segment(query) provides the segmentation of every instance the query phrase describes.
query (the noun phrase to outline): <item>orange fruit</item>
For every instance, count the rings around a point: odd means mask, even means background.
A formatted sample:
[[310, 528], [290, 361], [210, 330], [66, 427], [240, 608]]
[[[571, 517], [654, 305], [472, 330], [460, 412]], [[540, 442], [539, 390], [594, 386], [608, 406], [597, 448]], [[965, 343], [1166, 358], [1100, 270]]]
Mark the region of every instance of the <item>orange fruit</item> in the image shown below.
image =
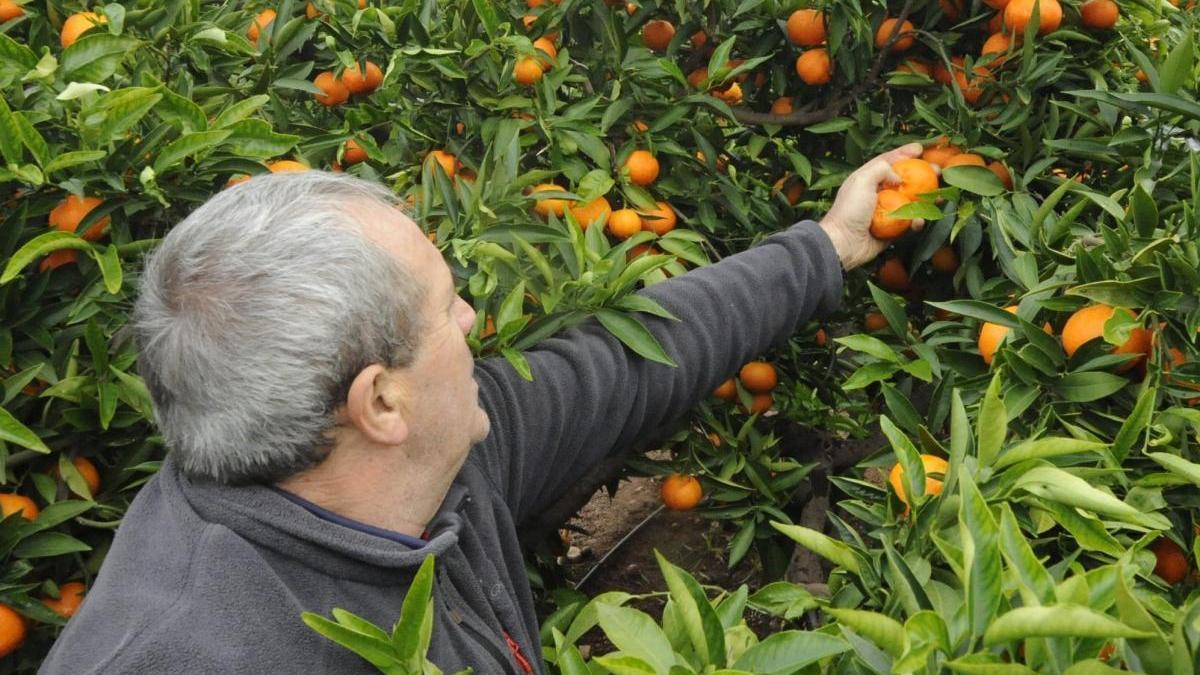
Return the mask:
[[347, 166], [362, 162], [368, 159], [367, 153], [355, 139], [350, 139], [345, 142], [343, 152], [343, 160]]
[[[937, 61], [932, 68], [932, 76], [935, 81], [948, 86], [953, 82], [954, 78], [950, 71], [941, 61]], [[955, 69], [961, 69], [963, 61], [961, 57], [953, 57], [951, 61]]]
[[667, 201], [656, 201], [658, 209], [637, 211], [642, 221], [642, 228], [661, 236], [676, 228], [677, 216]]
[[1112, 28], [1118, 20], [1120, 13], [1119, 6], [1112, 0], [1089, 0], [1080, 6], [1081, 22], [1085, 27], [1097, 30], [1107, 30]]
[[986, 167], [986, 163], [982, 156], [972, 153], [960, 153], [950, 158], [942, 168], [947, 168], [959, 166], [973, 166]]
[[790, 97], [780, 97], [773, 102], [770, 110], [771, 114], [778, 115], [785, 115], [793, 112], [793, 99]]
[[646, 23], [642, 32], [644, 42], [646, 47], [654, 51], [661, 52], [665, 51], [675, 35], [675, 26], [670, 22], [665, 20], [657, 19]]
[[305, 12], [306, 18], [310, 19], [314, 19], [318, 17], [322, 14], [315, 6], [312, 2], [308, 2], [305, 8]]
[[665, 478], [661, 486], [660, 494], [662, 502], [671, 510], [684, 511], [694, 508], [701, 500], [703, 496], [703, 490], [701, 484], [695, 477], [673, 474]]
[[[81, 198], [73, 194], [68, 196], [49, 212], [49, 226], [58, 230], [66, 232], [74, 232], [90, 211], [103, 204], [104, 200], [97, 197], [85, 197]], [[106, 216], [94, 222], [81, 234], [82, 238], [88, 241], [96, 241], [102, 236], [110, 222], [110, 217]]]
[[24, 11], [22, 7], [11, 0], [0, 0], [0, 24], [24, 15]]
[[716, 388], [712, 394], [714, 397], [730, 401], [737, 400], [737, 390], [734, 378], [729, 378]]
[[448, 178], [455, 178], [457, 163], [456, 156], [442, 150], [433, 150], [426, 155], [424, 162], [427, 164], [431, 162], [436, 162], [441, 168]]
[[78, 251], [74, 249], [60, 249], [50, 253], [44, 257], [39, 266], [39, 271], [45, 273], [74, 262], [78, 261]]
[[822, 12], [816, 9], [800, 9], [793, 12], [787, 20], [786, 25], [787, 36], [793, 44], [803, 47], [811, 47], [823, 44], [827, 40], [825, 21]]
[[743, 412], [760, 415], [769, 411], [773, 405], [773, 396], [769, 393], [761, 393], [757, 394], [753, 394], [751, 398], [751, 404], [749, 410], [742, 408]]
[[830, 81], [832, 74], [832, 63], [827, 50], [823, 48], [817, 48], [806, 51], [797, 58], [795, 65], [796, 72], [802, 81], [811, 86], [824, 85]]
[[601, 196], [584, 205], [571, 207], [570, 211], [584, 231], [592, 224], [597, 224], [602, 228], [606, 227], [612, 212], [611, 205], [605, 197]]
[[1002, 32], [998, 32], [993, 34], [986, 40], [981, 49], [981, 57], [991, 54], [995, 55], [987, 65], [992, 68], [997, 68], [1001, 66], [1007, 58], [1007, 54], [1011, 46], [1012, 42], [1008, 35]]
[[943, 136], [933, 144], [926, 147], [922, 155], [922, 159], [932, 164], [936, 164], [941, 167], [945, 167], [947, 161], [954, 156], [962, 152], [961, 148], [950, 144], [947, 138]]
[[708, 43], [708, 36], [704, 30], [699, 30], [690, 37], [690, 43], [694, 49], [699, 49]]
[[877, 239], [888, 240], [897, 238], [908, 232], [911, 225], [911, 219], [895, 218], [889, 215], [893, 211], [913, 201], [910, 197], [896, 189], [883, 189], [877, 195], [877, 200], [875, 210], [870, 227], [870, 234]]
[[107, 23], [107, 18], [92, 12], [79, 12], [68, 17], [63, 24], [60, 36], [60, 43], [63, 48], [69, 47], [77, 41], [81, 35], [98, 25]]
[[815, 344], [819, 347], [825, 347], [828, 342], [828, 338], [825, 329], [819, 328], [815, 334], [814, 340]]
[[[900, 26], [898, 37], [891, 47], [892, 53], [906, 51], [913, 46], [915, 39], [913, 23], [906, 20]], [[875, 45], [877, 49], [883, 49], [891, 35], [898, 20], [894, 18], [887, 18], [880, 25], [875, 34]]]
[[763, 361], [753, 361], [744, 365], [739, 372], [739, 377], [745, 389], [756, 394], [768, 393], [774, 389], [778, 382], [776, 370], [770, 363]]
[[543, 68], [536, 58], [530, 57], [525, 57], [517, 60], [514, 65], [513, 76], [515, 81], [522, 86], [532, 86], [542, 79], [544, 72]]
[[877, 271], [877, 278], [881, 288], [895, 292], [901, 292], [907, 290], [910, 285], [909, 273], [900, 258], [891, 257], [881, 263]]
[[6, 518], [12, 514], [19, 512], [27, 520], [32, 521], [36, 519], [39, 513], [39, 509], [30, 497], [12, 493], [0, 493], [0, 518]]
[[1043, 35], [1058, 29], [1062, 19], [1062, 8], [1058, 0], [1012, 0], [1004, 7], [1004, 24], [1009, 31], [1014, 31], [1018, 35], [1022, 35], [1032, 16], [1035, 3], [1040, 1], [1038, 34]]
[[933, 74], [932, 66], [923, 59], [915, 58], [909, 58], [895, 68], [896, 72], [905, 73], [919, 74], [932, 78]]
[[[717, 172], [724, 172], [727, 166], [726, 158], [722, 155], [719, 155], [714, 163]], [[696, 159], [702, 164], [706, 164], [706, 157], [703, 151], [697, 151], [695, 154]]]
[[347, 87], [329, 71], [323, 71], [314, 78], [313, 84], [324, 92], [320, 95], [314, 94], [315, 100], [322, 105], [329, 107], [339, 105], [348, 100], [350, 93]]
[[795, 206], [799, 201], [803, 194], [805, 187], [803, 183], [797, 178], [786, 175], [779, 178], [773, 185], [773, 191], [782, 193], [790, 205]]
[[692, 88], [700, 88], [705, 80], [708, 78], [708, 69], [701, 67], [691, 72], [687, 77], [687, 81]]
[[957, 21], [963, 13], [965, 9], [964, 4], [964, 0], [938, 0], [939, 7], [944, 15], [951, 21]]
[[635, 132], [639, 134], [644, 133], [649, 130], [649, 126], [642, 120], [639, 119], [634, 121], [631, 125]]
[[995, 13], [989, 20], [984, 28], [986, 33], [989, 35], [1004, 31], [1003, 11], [1001, 10]]
[[1013, 180], [1006, 166], [1001, 162], [996, 160], [987, 163], [987, 168], [993, 172], [1002, 183], [1006, 189], [1011, 190], [1013, 187]]
[[723, 90], [715, 89], [711, 92], [714, 96], [724, 101], [730, 105], [739, 105], [743, 99], [743, 93], [739, 84], [736, 82], [730, 84], [727, 88]]
[[[1103, 335], [1104, 324], [1117, 310], [1113, 307], [1101, 304], [1096, 304], [1082, 308], [1069, 317], [1062, 331], [1063, 346], [1068, 356], [1073, 356], [1078, 349], [1086, 343]], [[1139, 358], [1127, 362], [1118, 367], [1119, 372], [1126, 372], [1142, 361], [1152, 348], [1153, 333], [1145, 328], [1134, 328], [1126, 342], [1111, 351], [1115, 354], [1140, 354]], [[1121, 309], [1132, 317], [1137, 315], [1127, 309]]]
[[26, 633], [26, 626], [25, 619], [8, 605], [0, 604], [0, 658], [4, 658], [16, 650], [23, 643]]
[[541, 61], [543, 70], [549, 71], [557, 58], [558, 51], [553, 42], [545, 37], [541, 37], [533, 42], [533, 47], [545, 53], [545, 56], [537, 55], [538, 60]]
[[256, 43], [260, 36], [260, 31], [268, 27], [274, 20], [277, 14], [274, 9], [265, 9], [254, 18], [247, 29], [246, 34], [251, 42]]
[[944, 274], [952, 274], [956, 272], [960, 264], [958, 255], [952, 246], [942, 246], [934, 252], [931, 258], [931, 267], [937, 272]]
[[641, 187], [645, 187], [653, 183], [658, 177], [660, 168], [659, 163], [653, 154], [645, 150], [635, 150], [630, 154], [623, 167], [628, 173], [630, 182]]
[[[525, 0], [527, 7], [531, 8], [535, 8], [546, 4], [546, 0]], [[561, 0], [552, 0], [555, 5], [561, 4]]]
[[617, 238], [622, 240], [627, 239], [642, 230], [642, 220], [636, 211], [632, 209], [626, 208], [612, 212], [609, 218], [608, 225], [609, 232]]
[[885, 329], [889, 326], [888, 322], [882, 313], [876, 312], [870, 312], [865, 315], [863, 324], [865, 329], [869, 332], [874, 332]]
[[1189, 564], [1184, 550], [1172, 540], [1164, 536], [1153, 542], [1149, 548], [1156, 555], [1156, 563], [1153, 572], [1169, 584], [1174, 585], [1179, 583], [1186, 577], [1189, 570]]
[[300, 162], [292, 160], [275, 160], [266, 164], [270, 172], [275, 173], [301, 172], [308, 171], [309, 167]]
[[[100, 487], [100, 478], [99, 473], [94, 464], [89, 459], [82, 457], [74, 457], [71, 461], [75, 468], [80, 473], [88, 487], [91, 494], [96, 496]], [[53, 475], [58, 476], [59, 472], [57, 466], [52, 471]]]
[[892, 169], [901, 178], [901, 182], [897, 190], [914, 201], [919, 195], [937, 190], [939, 186], [938, 176], [932, 165], [925, 160], [918, 158], [910, 158], [901, 160], [892, 165]]
[[371, 93], [381, 85], [383, 80], [383, 74], [381, 68], [373, 62], [367, 60], [364, 65], [356, 62], [354, 68], [347, 68], [343, 70], [340, 81], [350, 93], [355, 95]]
[[[926, 476], [924, 492], [926, 496], [933, 496], [940, 495], [944, 486], [943, 480], [930, 476], [939, 474], [944, 477], [949, 467], [948, 462], [943, 458], [927, 454], [921, 454], [921, 459]], [[892, 469], [889, 476], [889, 483], [901, 502], [905, 504], [907, 514], [909, 503], [905, 490], [904, 469], [898, 462]]]
[[[563, 198], [546, 198], [536, 200], [534, 208], [535, 212], [545, 217], [552, 213], [561, 218], [565, 210], [573, 201]], [[563, 187], [551, 183], [535, 185], [531, 192], [534, 193], [545, 191], [566, 191]]]
[[83, 601], [86, 588], [82, 582], [67, 582], [59, 586], [59, 598], [41, 597], [41, 602], [52, 611], [61, 616], [69, 619], [77, 612]]
[[967, 75], [962, 66], [963, 57], [955, 57], [956, 67], [953, 76], [963, 94], [964, 99], [968, 104], [973, 105], [979, 100], [983, 93], [982, 85], [984, 80], [990, 77], [990, 72], [985, 66], [977, 66], [973, 68], [974, 77], [968, 79]]
[[647, 244], [638, 244], [631, 249], [626, 253], [627, 262], [630, 262], [644, 255], [657, 255], [661, 253], [659, 250], [652, 246]]
[[[991, 365], [996, 351], [1002, 341], [1012, 330], [1008, 327], [986, 321], [980, 328], [977, 345], [982, 358], [986, 364]], [[1015, 315], [1019, 307], [1015, 306], [1004, 307], [1005, 311]]]

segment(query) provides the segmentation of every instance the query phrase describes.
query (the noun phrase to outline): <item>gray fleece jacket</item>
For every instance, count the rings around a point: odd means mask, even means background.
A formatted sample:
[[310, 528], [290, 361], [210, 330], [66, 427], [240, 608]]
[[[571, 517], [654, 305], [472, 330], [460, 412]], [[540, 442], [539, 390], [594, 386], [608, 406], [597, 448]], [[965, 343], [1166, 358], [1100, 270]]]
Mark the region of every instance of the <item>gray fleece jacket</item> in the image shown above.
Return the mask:
[[799, 323], [837, 307], [841, 289], [841, 267], [828, 237], [812, 222], [802, 222], [751, 249], [641, 291], [680, 318], [678, 322], [640, 315], [679, 367], [671, 368], [639, 358], [592, 320], [547, 340], [526, 354], [535, 378], [525, 382], [503, 359], [483, 359], [475, 365], [481, 401], [491, 420], [490, 436], [473, 448], [428, 530], [428, 544], [419, 549], [322, 519], [267, 486], [231, 487], [186, 479], [170, 458], [134, 499], [82, 609], [67, 625], [39, 671], [46, 674], [281, 673], [376, 673], [357, 655], [318, 635], [300, 621], [301, 612], [345, 608], [384, 628], [393, 625], [411, 579], [427, 554], [436, 555], [435, 614], [430, 660], [449, 673], [469, 665], [482, 674], [543, 672], [534, 605], [516, 535], [518, 525], [551, 503], [597, 461], [686, 412], [747, 361], [787, 339]]

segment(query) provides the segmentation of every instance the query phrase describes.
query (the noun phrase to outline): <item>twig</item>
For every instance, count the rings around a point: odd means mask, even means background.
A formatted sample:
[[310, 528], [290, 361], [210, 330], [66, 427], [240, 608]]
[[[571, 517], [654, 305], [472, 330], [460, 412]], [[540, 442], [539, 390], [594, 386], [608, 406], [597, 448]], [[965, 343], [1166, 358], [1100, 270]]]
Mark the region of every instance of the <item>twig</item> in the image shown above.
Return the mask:
[[660, 505], [636, 525], [609, 549], [572, 588], [579, 591], [586, 583], [604, 564], [615, 552], [644, 526], [660, 513], [665, 507], [665, 505]]

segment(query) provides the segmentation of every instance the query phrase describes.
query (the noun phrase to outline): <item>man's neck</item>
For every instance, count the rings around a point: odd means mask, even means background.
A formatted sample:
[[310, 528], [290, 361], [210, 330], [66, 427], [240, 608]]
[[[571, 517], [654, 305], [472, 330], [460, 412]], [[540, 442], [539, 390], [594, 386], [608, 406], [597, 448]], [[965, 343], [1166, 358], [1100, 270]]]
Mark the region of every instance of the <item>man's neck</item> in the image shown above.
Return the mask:
[[278, 487], [339, 515], [373, 526], [420, 538], [442, 503], [459, 468], [442, 465], [433, 466], [410, 461], [401, 452], [391, 456], [378, 450], [365, 452], [340, 448], [333, 451], [328, 458], [315, 468], [279, 482]]

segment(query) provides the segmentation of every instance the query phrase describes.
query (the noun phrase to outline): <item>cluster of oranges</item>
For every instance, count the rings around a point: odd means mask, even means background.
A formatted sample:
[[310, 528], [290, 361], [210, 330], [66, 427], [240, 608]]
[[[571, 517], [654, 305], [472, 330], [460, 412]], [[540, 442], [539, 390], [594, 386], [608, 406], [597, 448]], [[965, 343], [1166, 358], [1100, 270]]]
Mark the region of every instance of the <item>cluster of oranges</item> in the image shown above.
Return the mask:
[[[1131, 310], [1117, 308], [1103, 304], [1093, 304], [1082, 308], [1073, 313], [1064, 324], [1061, 336], [1063, 348], [1068, 357], [1072, 357], [1084, 345], [1103, 336], [1105, 323], [1118, 311], [1124, 312], [1131, 318], [1136, 317]], [[1154, 341], [1154, 334], [1150, 329], [1135, 327], [1126, 342], [1111, 349], [1112, 354], [1134, 356], [1118, 366], [1118, 372], [1126, 372], [1143, 363], [1151, 352]], [[1000, 345], [1011, 332], [1011, 328], [986, 321], [980, 328], [977, 344], [982, 360], [990, 366]], [[1042, 329], [1048, 334], [1052, 334], [1053, 327], [1047, 322]], [[1005, 311], [1016, 314], [1017, 306], [1008, 306]], [[1182, 357], [1182, 352], [1175, 351], [1171, 358]]]
[[[19, 648], [24, 641], [27, 631], [26, 619], [10, 606], [0, 603], [0, 659]], [[86, 588], [82, 582], [73, 581], [59, 584], [57, 597], [45, 596], [40, 599], [47, 608], [67, 620], [77, 612], [83, 601]], [[31, 522], [36, 520], [40, 512], [35, 502], [27, 496], [13, 493], [0, 493], [0, 518], [7, 518], [15, 514]], [[76, 457], [71, 460], [94, 496], [100, 488], [99, 472], [91, 461], [82, 457]], [[55, 468], [51, 473], [57, 476], [58, 472]]]
[[741, 367], [736, 382], [734, 378], [727, 379], [713, 391], [713, 396], [727, 401], [738, 401], [737, 381], [741, 382], [742, 387], [751, 394], [751, 404], [747, 411], [751, 414], [761, 414], [770, 410], [774, 402], [772, 392], [778, 384], [778, 375], [773, 365], [765, 361], [752, 361]]

